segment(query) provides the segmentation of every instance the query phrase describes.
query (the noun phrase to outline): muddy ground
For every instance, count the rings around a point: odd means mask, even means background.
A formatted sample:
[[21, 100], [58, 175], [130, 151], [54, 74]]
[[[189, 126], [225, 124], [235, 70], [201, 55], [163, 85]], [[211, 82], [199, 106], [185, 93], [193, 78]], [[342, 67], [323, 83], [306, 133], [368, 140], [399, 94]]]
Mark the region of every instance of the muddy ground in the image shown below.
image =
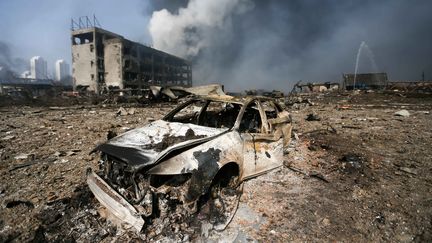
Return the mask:
[[[284, 166], [267, 174], [245, 182], [239, 207], [235, 217], [225, 232], [206, 232], [204, 225], [202, 235], [190, 235], [179, 232], [175, 239], [189, 241], [284, 242], [289, 241], [353, 241], [368, 242], [372, 241], [425, 242], [432, 240], [432, 96], [394, 93], [335, 93], [305, 96], [287, 108], [293, 115], [294, 125], [293, 141], [285, 157]], [[108, 133], [120, 133], [160, 118], [176, 105], [169, 103], [146, 105], [121, 105], [126, 109], [117, 114], [120, 105], [88, 104], [62, 107], [32, 106], [0, 106], [0, 242], [50, 241], [71, 242], [107, 242], [139, 239], [135, 233], [122, 231], [103, 218], [104, 211], [85, 185], [85, 172], [88, 167], [96, 168], [97, 154], [88, 154], [97, 144], [106, 140]], [[410, 113], [408, 117], [394, 115], [403, 108]]]

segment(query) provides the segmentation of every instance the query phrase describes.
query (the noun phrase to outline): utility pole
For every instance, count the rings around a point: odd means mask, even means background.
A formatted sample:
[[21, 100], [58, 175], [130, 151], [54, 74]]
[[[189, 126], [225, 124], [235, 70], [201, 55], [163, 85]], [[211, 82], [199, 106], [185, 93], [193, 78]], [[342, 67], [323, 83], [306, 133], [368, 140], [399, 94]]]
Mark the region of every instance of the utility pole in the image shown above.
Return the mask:
[[422, 80], [424, 83], [425, 79], [425, 72], [423, 70], [422, 75]]

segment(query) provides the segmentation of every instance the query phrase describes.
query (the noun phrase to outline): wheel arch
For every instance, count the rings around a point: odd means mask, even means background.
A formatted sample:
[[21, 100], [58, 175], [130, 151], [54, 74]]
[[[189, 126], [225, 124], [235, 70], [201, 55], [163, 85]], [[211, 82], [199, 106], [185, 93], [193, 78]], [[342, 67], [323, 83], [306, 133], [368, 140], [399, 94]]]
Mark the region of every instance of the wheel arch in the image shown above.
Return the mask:
[[229, 180], [231, 177], [236, 176], [239, 178], [240, 178], [241, 172], [241, 168], [239, 164], [239, 163], [233, 161], [231, 162], [225, 163], [218, 171], [212, 180], [212, 185], [218, 181], [227, 182], [229, 182], [225, 180]]

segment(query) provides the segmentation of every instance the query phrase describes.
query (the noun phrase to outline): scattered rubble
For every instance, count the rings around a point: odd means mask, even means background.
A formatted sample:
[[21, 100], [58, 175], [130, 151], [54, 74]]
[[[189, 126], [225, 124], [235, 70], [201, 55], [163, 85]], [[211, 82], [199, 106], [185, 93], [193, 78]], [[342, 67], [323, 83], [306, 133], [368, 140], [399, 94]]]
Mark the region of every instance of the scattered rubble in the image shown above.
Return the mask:
[[394, 113], [395, 116], [409, 117], [410, 115], [410, 113], [406, 110], [401, 110]]
[[404, 167], [400, 167], [399, 170], [400, 170], [407, 173], [414, 175], [417, 175], [417, 173], [415, 169], [411, 168]]
[[17, 200], [14, 200], [7, 202], [5, 205], [6, 208], [11, 208], [21, 205], [23, 205], [29, 208], [34, 208], [34, 207], [33, 203], [29, 202], [30, 201]]
[[13, 139], [16, 137], [13, 135], [8, 135], [6, 136], [1, 138], [1, 140], [5, 140], [4, 141]]
[[131, 108], [128, 110], [124, 109], [126, 108], [120, 107], [118, 111], [117, 110], [116, 115], [121, 116], [134, 115], [135, 113], [135, 108]]
[[292, 108], [293, 109], [303, 109], [309, 106], [313, 106], [315, 104], [308, 98], [302, 98], [302, 96], [296, 96], [292, 95], [285, 99], [285, 105]]
[[365, 158], [364, 159], [361, 155], [355, 154], [347, 154], [342, 157], [340, 161], [341, 161], [341, 168], [344, 172], [351, 173], [356, 173], [358, 172], [363, 173], [363, 171], [365, 167], [367, 162]]
[[307, 115], [306, 120], [309, 121], [321, 121], [321, 118], [315, 113], [311, 113]]
[[[202, 207], [203, 213], [190, 218], [186, 225], [179, 224], [176, 214], [172, 214], [163, 221], [154, 221], [155, 228], [147, 236], [116, 227], [107, 217], [107, 211], [95, 198], [86, 184], [85, 170], [89, 167], [98, 172], [99, 155], [89, 153], [92, 148], [106, 141], [108, 132], [114, 137], [125, 132], [124, 127], [132, 130], [158, 120], [173, 108], [173, 103], [131, 104], [121, 104], [127, 110], [135, 108], [135, 115], [114, 116], [121, 106], [112, 103], [82, 104], [56, 109], [44, 107], [2, 107], [2, 120], [0, 127], [0, 242], [53, 241], [101, 241], [105, 242], [140, 241], [216, 241], [264, 241], [380, 241], [394, 241], [413, 240], [417, 242], [428, 242], [432, 240], [431, 231], [432, 210], [430, 206], [431, 154], [429, 146], [432, 142], [430, 127], [430, 112], [432, 108], [432, 99], [428, 96], [417, 97], [412, 94], [399, 95], [376, 92], [370, 93], [337, 93], [302, 96], [302, 102], [287, 106], [291, 112], [293, 127], [293, 138], [286, 150], [283, 159], [285, 165], [268, 173], [244, 182], [236, 213], [225, 230], [217, 232], [208, 220], [211, 207]], [[407, 109], [411, 115], [417, 117], [408, 123], [395, 118], [394, 112]], [[307, 115], [319, 111], [321, 121], [304, 122]], [[28, 154], [27, 158], [17, 159], [21, 154]], [[69, 162], [54, 163], [63, 159]], [[308, 99], [313, 105], [303, 101]]]
[[24, 160], [28, 158], [31, 154], [22, 153], [17, 155], [13, 158], [16, 160]]

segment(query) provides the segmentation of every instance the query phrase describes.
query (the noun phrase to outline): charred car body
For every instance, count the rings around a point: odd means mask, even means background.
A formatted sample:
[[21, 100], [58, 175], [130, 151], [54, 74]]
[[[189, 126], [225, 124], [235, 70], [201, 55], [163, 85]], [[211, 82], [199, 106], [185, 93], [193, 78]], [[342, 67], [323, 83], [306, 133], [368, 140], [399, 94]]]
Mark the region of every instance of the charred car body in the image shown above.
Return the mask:
[[224, 196], [228, 197], [231, 193], [227, 188], [235, 189], [243, 180], [262, 174], [283, 164], [283, 148], [289, 144], [291, 133], [291, 116], [270, 98], [258, 97], [235, 98], [230, 96], [207, 96], [205, 97], [193, 98], [180, 105], [163, 118], [115, 137], [96, 147], [94, 151], [99, 151], [101, 155], [99, 173], [89, 171], [87, 181], [91, 190], [98, 200], [117, 218], [139, 231], [157, 222], [179, 220], [168, 215], [195, 215], [205, 201], [213, 200], [211, 208], [220, 212], [222, 226], [233, 214]]

